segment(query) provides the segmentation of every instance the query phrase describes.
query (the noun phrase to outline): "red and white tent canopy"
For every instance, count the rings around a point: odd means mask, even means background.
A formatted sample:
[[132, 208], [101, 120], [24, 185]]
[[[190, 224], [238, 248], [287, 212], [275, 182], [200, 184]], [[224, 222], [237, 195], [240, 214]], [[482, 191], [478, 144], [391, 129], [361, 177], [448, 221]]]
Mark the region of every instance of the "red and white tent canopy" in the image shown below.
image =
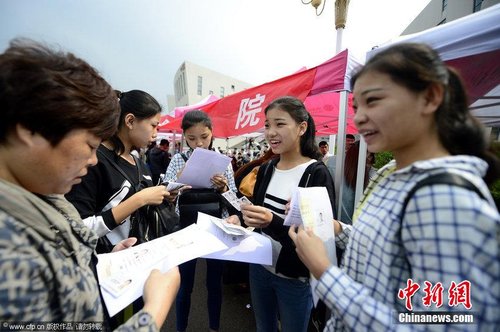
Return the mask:
[[215, 95], [211, 94], [208, 95], [208, 96], [204, 98], [200, 101], [199, 102], [192, 105], [175, 107], [173, 111], [174, 115], [175, 118], [181, 117], [187, 112], [193, 110], [198, 109], [203, 106], [205, 106], [221, 98]]
[[[349, 90], [349, 80], [351, 71], [360, 64], [349, 56], [348, 50], [345, 50], [328, 61], [316, 67], [296, 73], [274, 81], [233, 94], [206, 105], [196, 107], [210, 114], [214, 127], [214, 137], [231, 137], [255, 132], [263, 129], [265, 120], [264, 109], [269, 103], [276, 98], [287, 95], [294, 96], [305, 102], [317, 124], [318, 134], [331, 134], [336, 133], [339, 107], [338, 102], [338, 97], [335, 92]], [[180, 130], [181, 117], [160, 123], [160, 132]], [[351, 125], [349, 131], [354, 132], [355, 128]]]

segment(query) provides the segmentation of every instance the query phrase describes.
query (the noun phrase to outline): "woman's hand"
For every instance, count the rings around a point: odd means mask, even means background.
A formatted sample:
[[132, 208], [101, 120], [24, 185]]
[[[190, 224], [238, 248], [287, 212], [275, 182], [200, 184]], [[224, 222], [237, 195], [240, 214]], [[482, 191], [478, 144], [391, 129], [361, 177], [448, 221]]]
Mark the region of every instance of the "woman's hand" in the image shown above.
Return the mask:
[[114, 246], [111, 252], [115, 252], [123, 250], [133, 246], [137, 241], [137, 238], [135, 237], [129, 237], [129, 238], [122, 240]]
[[158, 186], [154, 186], [143, 189], [136, 193], [141, 200], [142, 206], [151, 205], [158, 205], [162, 203], [164, 199], [168, 197], [170, 194], [164, 185], [160, 185]]
[[335, 236], [341, 233], [343, 229], [343, 228], [340, 222], [334, 219], [333, 218], [334, 234]]
[[291, 199], [289, 199], [285, 206], [285, 215], [287, 215], [290, 209], [290, 205]]
[[330, 267], [331, 263], [328, 257], [327, 252], [322, 240], [317, 236], [313, 232], [311, 229], [304, 230], [303, 226], [298, 226], [292, 225], [289, 230], [288, 234], [296, 246], [296, 251], [299, 257], [316, 279], [319, 279], [324, 272]]
[[162, 273], [158, 270], [153, 270], [147, 280], [144, 286], [143, 296], [144, 302], [144, 310], [151, 314], [159, 330], [161, 328], [176, 297], [176, 295], [180, 285], [180, 276], [177, 266], [165, 273]]
[[229, 224], [237, 225], [241, 226], [241, 222], [238, 216], [236, 215], [231, 215], [225, 219], [225, 222]]
[[169, 192], [170, 195], [165, 198], [171, 203], [174, 203], [176, 199], [182, 190], [191, 189], [192, 187], [188, 185], [185, 185], [180, 188], [173, 190]]
[[251, 227], [262, 228], [267, 227], [271, 222], [273, 218], [273, 215], [271, 211], [264, 207], [250, 204], [241, 204], [241, 211], [243, 215], [243, 219], [246, 225]]
[[215, 174], [211, 179], [211, 181], [213, 185], [219, 192], [223, 193], [229, 190], [228, 185], [228, 181], [224, 175], [222, 174]]

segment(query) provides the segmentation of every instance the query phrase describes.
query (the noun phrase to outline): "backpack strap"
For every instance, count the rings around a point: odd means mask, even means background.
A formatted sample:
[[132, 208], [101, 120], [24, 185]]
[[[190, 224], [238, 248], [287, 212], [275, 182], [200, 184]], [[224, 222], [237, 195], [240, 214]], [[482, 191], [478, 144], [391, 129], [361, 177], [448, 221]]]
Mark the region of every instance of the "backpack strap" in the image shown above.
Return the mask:
[[181, 157], [183, 158], [184, 162], [187, 162], [188, 161], [188, 157], [184, 154], [186, 153], [181, 153]]
[[[419, 189], [423, 187], [432, 185], [437, 184], [447, 184], [452, 186], [456, 186], [461, 187], [473, 191], [479, 195], [482, 199], [486, 200], [485, 196], [482, 193], [476, 186], [462, 176], [454, 173], [444, 172], [446, 173], [440, 173], [429, 176], [418, 182], [414, 186], [408, 193], [403, 203], [403, 204], [399, 219], [401, 223], [402, 223], [406, 210], [406, 208], [410, 200]], [[405, 253], [405, 259], [408, 265], [409, 271], [412, 276], [412, 270], [406, 252], [406, 250], [403, 245], [402, 247]], [[403, 243], [402, 236], [402, 227], [400, 227], [398, 231], [398, 236], [402, 244]]]
[[404, 217], [405, 211], [409, 201], [420, 188], [436, 184], [446, 184], [461, 187], [473, 191], [479, 195], [481, 199], [486, 200], [486, 199], [482, 192], [473, 184], [468, 180], [458, 174], [446, 172], [447, 173], [441, 173], [429, 176], [418, 182], [416, 184], [408, 193], [403, 203], [402, 211], [400, 221]]

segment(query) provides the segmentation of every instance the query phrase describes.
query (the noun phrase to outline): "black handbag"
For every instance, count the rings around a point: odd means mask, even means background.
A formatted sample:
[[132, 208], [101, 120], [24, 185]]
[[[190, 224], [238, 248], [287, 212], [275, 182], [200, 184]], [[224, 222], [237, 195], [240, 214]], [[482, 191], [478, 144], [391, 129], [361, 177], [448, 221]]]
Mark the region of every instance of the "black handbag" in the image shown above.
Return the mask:
[[176, 213], [173, 205], [166, 201], [161, 204], [156, 206], [152, 205], [145, 206], [136, 211], [130, 218], [131, 226], [129, 233], [129, 237], [136, 237], [138, 240], [137, 244], [149, 241], [172, 233], [180, 229], [179, 226], [179, 217]]
[[[130, 218], [130, 224], [129, 237], [137, 237], [137, 244], [143, 243], [172, 233], [179, 230], [179, 217], [175, 211], [175, 206], [166, 200], [159, 205], [150, 205], [144, 206], [134, 212]], [[147, 174], [144, 169], [144, 165], [137, 157], [133, 156], [138, 169], [138, 184], [135, 188], [136, 192], [153, 185], [152, 181], [146, 181], [143, 174]], [[114, 160], [103, 153], [99, 154], [106, 158], [130, 183], [134, 183]]]

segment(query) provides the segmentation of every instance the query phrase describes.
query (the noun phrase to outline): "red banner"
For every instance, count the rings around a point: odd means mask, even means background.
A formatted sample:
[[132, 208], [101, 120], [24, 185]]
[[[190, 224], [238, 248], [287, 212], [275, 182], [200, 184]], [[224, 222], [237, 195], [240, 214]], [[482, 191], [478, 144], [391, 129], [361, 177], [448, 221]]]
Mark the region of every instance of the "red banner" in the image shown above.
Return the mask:
[[[316, 72], [316, 68], [304, 71], [252, 88], [230, 95], [215, 102], [198, 108], [209, 114], [213, 124], [213, 132], [215, 137], [228, 137], [251, 133], [263, 128], [265, 120], [264, 110], [270, 102], [279, 97], [286, 96], [294, 96], [303, 101], [311, 90]], [[177, 130], [180, 131], [181, 117], [174, 120], [159, 127], [160, 132], [164, 132]]]

